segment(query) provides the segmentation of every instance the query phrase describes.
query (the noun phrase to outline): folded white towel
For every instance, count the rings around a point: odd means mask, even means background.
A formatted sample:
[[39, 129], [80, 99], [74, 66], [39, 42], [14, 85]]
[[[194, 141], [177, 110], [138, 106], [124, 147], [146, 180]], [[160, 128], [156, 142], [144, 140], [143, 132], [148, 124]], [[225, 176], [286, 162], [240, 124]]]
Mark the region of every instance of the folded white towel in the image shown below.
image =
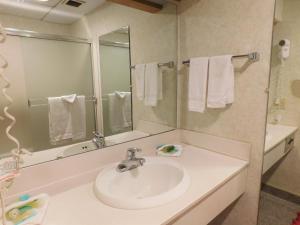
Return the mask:
[[118, 133], [127, 130], [131, 125], [132, 127], [131, 112], [131, 92], [117, 92], [117, 91], [114, 93], [108, 94], [109, 118], [109, 121], [110, 127], [113, 133]]
[[207, 88], [208, 68], [208, 58], [206, 57], [197, 57], [199, 58], [194, 58], [190, 59], [189, 75], [188, 88], [188, 110], [191, 111], [197, 112], [201, 112], [201, 113], [205, 111], [206, 101]]
[[48, 98], [49, 110], [49, 129], [50, 143], [54, 145], [58, 142], [62, 140], [69, 139], [73, 137], [72, 126], [72, 120], [71, 113], [69, 109], [69, 104], [65, 102], [59, 97], [50, 97]]
[[233, 103], [234, 99], [234, 68], [232, 64], [232, 55], [225, 55], [223, 56], [219, 56], [211, 57], [209, 61], [209, 72], [207, 102], [207, 108], [224, 108], [228, 104]]
[[138, 64], [136, 65], [135, 66], [135, 70], [134, 68], [133, 73], [135, 80], [135, 86], [137, 98], [140, 100], [144, 100], [145, 84], [145, 64]]
[[63, 100], [70, 103], [74, 103], [74, 102], [76, 99], [77, 95], [75, 94], [71, 94], [73, 95], [69, 95], [61, 96], [62, 100]]
[[85, 96], [76, 96], [73, 102], [67, 95], [62, 97], [48, 97], [49, 111], [49, 129], [50, 143], [54, 145], [63, 140], [67, 139], [71, 139], [75, 140], [84, 139], [86, 136], [86, 113], [85, 100]]
[[162, 80], [160, 77], [158, 66], [158, 63], [148, 63], [150, 64], [146, 64], [145, 75], [145, 90], [144, 103], [146, 106], [150, 106], [155, 107], [160, 97], [162, 97], [160, 92], [162, 91], [162, 83], [161, 85]]

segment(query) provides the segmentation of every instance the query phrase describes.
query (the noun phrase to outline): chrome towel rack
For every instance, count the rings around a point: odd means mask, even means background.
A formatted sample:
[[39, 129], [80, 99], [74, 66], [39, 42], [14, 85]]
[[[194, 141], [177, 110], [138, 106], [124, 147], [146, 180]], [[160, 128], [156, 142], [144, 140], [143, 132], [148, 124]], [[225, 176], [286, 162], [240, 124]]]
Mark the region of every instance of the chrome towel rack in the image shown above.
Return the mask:
[[[248, 60], [250, 60], [252, 62], [256, 62], [260, 60], [260, 54], [257, 52], [252, 52], [252, 53], [240, 55], [235, 55], [231, 58], [248, 58]], [[181, 63], [185, 64], [189, 64], [190, 62], [190, 60], [186, 60]]]
[[[158, 63], [158, 67], [163, 67], [174, 68], [175, 66], [175, 65], [174, 61], [168, 61], [170, 62], [162, 63]], [[134, 69], [135, 69], [135, 65], [134, 65], [129, 68]]]
[[[48, 102], [47, 98], [43, 98], [41, 99], [28, 99], [28, 107], [47, 106], [48, 106]], [[95, 102], [93, 103], [97, 104], [97, 98], [94, 96], [87, 96], [85, 99], [86, 102]]]

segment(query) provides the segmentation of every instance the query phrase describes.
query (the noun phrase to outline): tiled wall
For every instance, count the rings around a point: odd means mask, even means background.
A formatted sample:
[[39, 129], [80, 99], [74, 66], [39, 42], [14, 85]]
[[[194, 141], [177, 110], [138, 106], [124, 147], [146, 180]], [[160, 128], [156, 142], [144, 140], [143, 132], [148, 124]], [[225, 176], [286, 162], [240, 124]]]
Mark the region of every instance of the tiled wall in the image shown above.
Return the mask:
[[268, 94], [265, 91], [268, 86], [273, 17], [275, 0], [255, 0], [251, 1], [245, 0], [188, 0], [181, 3], [179, 19], [179, 43], [180, 61], [199, 56], [210, 56], [226, 54], [244, 54], [257, 50], [261, 55], [261, 60], [243, 69], [244, 60], [234, 60], [236, 70], [235, 81], [235, 102], [224, 109], [208, 110], [203, 114], [187, 111], [187, 86], [188, 74], [187, 67], [183, 66], [180, 69], [180, 113], [181, 128], [192, 130], [248, 142], [252, 144], [251, 163], [249, 171], [247, 193], [222, 216], [217, 219], [215, 223], [235, 225], [256, 225], [263, 153]]

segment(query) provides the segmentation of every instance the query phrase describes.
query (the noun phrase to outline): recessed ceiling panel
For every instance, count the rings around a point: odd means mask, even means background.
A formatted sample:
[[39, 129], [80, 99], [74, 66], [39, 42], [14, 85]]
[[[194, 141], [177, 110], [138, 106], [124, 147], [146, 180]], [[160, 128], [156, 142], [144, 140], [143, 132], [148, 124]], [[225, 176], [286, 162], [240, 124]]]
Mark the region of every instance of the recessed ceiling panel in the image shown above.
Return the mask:
[[[105, 0], [72, 0], [74, 3], [67, 4], [68, 0], [50, 0], [46, 1], [32, 0], [0, 0], [0, 13], [26, 17], [34, 19], [38, 19], [43, 20], [50, 22], [66, 24], [70, 24], [81, 18], [84, 15], [88, 13], [99, 6], [105, 2]], [[79, 4], [75, 4], [77, 1]]]
[[70, 24], [80, 19], [82, 16], [81, 14], [73, 13], [60, 10], [59, 10], [55, 8], [53, 9], [52, 9], [50, 13], [45, 16], [43, 20], [48, 22], [59, 23], [66, 24]]
[[50, 0], [46, 1], [34, 0], [23, 0], [24, 2], [28, 3], [41, 5], [53, 7], [57, 5], [61, 0]]
[[24, 1], [10, 0], [0, 0], [0, 13], [9, 14], [19, 16], [27, 17], [35, 19], [41, 19], [45, 14], [51, 10], [51, 7], [42, 5], [29, 3]]
[[46, 21], [60, 23], [65, 23], [69, 24], [74, 22], [79, 19], [84, 15], [88, 13], [94, 9], [98, 7], [106, 1], [104, 0], [73, 0], [81, 3], [80, 7], [79, 5], [78, 7], [66, 4], [69, 0], [65, 0], [60, 3], [53, 9], [50, 12], [45, 18]]

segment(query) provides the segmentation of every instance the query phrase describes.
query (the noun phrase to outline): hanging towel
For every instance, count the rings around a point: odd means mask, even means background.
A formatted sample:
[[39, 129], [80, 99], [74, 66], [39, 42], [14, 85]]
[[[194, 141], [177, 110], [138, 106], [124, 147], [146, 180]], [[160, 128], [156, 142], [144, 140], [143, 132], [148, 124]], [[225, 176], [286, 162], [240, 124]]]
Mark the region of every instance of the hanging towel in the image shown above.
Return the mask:
[[73, 137], [72, 128], [72, 120], [71, 113], [68, 106], [68, 103], [64, 102], [60, 97], [50, 97], [48, 98], [49, 110], [49, 129], [50, 143], [54, 145], [55, 145], [60, 141], [67, 139], [69, 139]]
[[73, 103], [69, 103], [70, 110], [72, 118], [72, 126], [73, 140], [78, 140], [85, 139], [86, 137], [86, 107], [85, 102], [86, 104], [85, 97], [86, 96], [77, 96]]
[[232, 55], [226, 55], [224, 56], [219, 56], [211, 57], [209, 61], [209, 72], [208, 87], [207, 108], [224, 108], [228, 104], [233, 103], [234, 99], [234, 68], [232, 64]]
[[118, 133], [124, 131], [130, 127], [132, 126], [131, 109], [131, 92], [117, 92], [117, 91], [114, 93], [108, 94], [109, 115], [109, 122], [111, 130], [114, 133]]
[[145, 84], [145, 64], [137, 64], [139, 65], [135, 65], [134, 73], [135, 81], [135, 85], [137, 98], [142, 101], [143, 99], [144, 101]]
[[158, 78], [161, 76], [159, 74], [158, 63], [148, 63], [150, 64], [146, 64], [145, 73], [145, 90], [144, 103], [146, 106], [150, 106], [154, 107], [156, 106], [158, 101], [161, 94], [159, 93], [162, 86], [161, 81], [162, 83], [162, 79]]
[[158, 100], [162, 100], [163, 98], [163, 73], [164, 71], [162, 67], [158, 67]]
[[86, 136], [86, 113], [85, 100], [85, 96], [76, 96], [73, 102], [69, 102], [70, 98], [65, 96], [59, 97], [48, 97], [49, 111], [49, 129], [50, 143], [54, 145], [58, 144], [61, 140], [71, 139], [75, 140], [84, 139]]
[[188, 110], [190, 111], [199, 112], [203, 113], [205, 111], [206, 101], [207, 88], [208, 70], [208, 58], [206, 57], [197, 57], [199, 58], [194, 58], [190, 59], [189, 75], [188, 88]]

